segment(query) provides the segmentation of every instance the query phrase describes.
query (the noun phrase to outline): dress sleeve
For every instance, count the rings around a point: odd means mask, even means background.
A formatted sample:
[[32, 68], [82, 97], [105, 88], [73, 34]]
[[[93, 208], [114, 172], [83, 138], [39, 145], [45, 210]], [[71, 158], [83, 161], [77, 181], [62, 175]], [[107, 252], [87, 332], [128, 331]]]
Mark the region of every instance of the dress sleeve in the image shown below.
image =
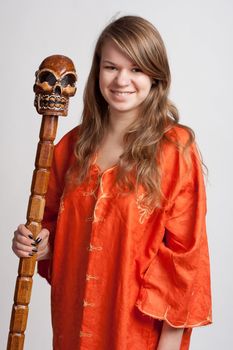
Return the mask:
[[[65, 176], [68, 169], [74, 157], [73, 152], [74, 140], [76, 140], [77, 128], [76, 127], [64, 136], [59, 143], [55, 146], [52, 165], [50, 173], [48, 188], [46, 195], [46, 202], [43, 220], [42, 223], [42, 227], [48, 229], [50, 233], [49, 239], [50, 243], [51, 252], [53, 252], [54, 242], [57, 220], [60, 204], [60, 200], [62, 196], [65, 183]], [[38, 262], [38, 272], [42, 277], [46, 278], [49, 283], [51, 282], [51, 270], [52, 258], [47, 260], [42, 260]]]
[[[48, 188], [46, 195], [46, 202], [43, 220], [42, 223], [42, 228], [47, 228], [50, 233], [49, 239], [50, 243], [51, 252], [53, 252], [54, 238], [56, 227], [57, 216], [58, 214], [60, 202], [60, 198], [62, 194], [62, 190], [59, 181], [57, 169], [57, 160], [58, 156], [56, 146], [55, 146], [53, 162], [50, 173]], [[50, 284], [51, 259], [46, 260], [42, 260], [38, 262], [38, 272], [42, 277], [46, 278]]]
[[[177, 159], [173, 159], [173, 169], [167, 169], [171, 177], [170, 186], [172, 190], [170, 194], [170, 202], [164, 216], [164, 236], [157, 253], [146, 272], [144, 278], [137, 302], [137, 307], [144, 313], [154, 318], [167, 321], [171, 326], [179, 328], [186, 328], [204, 325], [211, 323], [211, 303], [209, 257], [205, 223], [206, 209], [206, 202], [205, 189], [203, 179], [201, 162], [197, 151], [195, 145], [192, 145], [190, 152], [190, 166], [185, 166], [184, 156], [181, 156], [177, 150]], [[168, 158], [168, 164], [172, 162]]]

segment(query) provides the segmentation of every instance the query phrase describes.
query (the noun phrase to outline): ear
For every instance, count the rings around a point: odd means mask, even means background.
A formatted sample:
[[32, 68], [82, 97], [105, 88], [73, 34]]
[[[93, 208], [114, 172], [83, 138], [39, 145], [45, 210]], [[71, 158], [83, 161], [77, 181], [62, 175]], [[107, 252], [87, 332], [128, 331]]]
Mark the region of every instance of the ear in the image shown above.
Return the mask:
[[152, 79], [152, 82], [151, 87], [153, 87], [157, 86], [157, 80], [156, 79]]

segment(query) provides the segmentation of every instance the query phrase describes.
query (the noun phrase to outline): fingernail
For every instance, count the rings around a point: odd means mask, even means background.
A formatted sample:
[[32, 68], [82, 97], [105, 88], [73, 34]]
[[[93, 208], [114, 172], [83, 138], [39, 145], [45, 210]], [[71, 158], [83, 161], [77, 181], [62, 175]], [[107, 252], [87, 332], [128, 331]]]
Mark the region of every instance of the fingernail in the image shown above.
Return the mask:
[[32, 253], [27, 254], [32, 257], [34, 254]]
[[32, 242], [34, 243], [31, 243], [31, 245], [36, 247], [36, 243]]
[[42, 240], [42, 238], [38, 237], [35, 241], [36, 244], [39, 244]]
[[33, 236], [30, 234], [29, 233], [28, 237], [33, 240]]
[[33, 252], [37, 253], [39, 251], [35, 248], [33, 248], [32, 251]]

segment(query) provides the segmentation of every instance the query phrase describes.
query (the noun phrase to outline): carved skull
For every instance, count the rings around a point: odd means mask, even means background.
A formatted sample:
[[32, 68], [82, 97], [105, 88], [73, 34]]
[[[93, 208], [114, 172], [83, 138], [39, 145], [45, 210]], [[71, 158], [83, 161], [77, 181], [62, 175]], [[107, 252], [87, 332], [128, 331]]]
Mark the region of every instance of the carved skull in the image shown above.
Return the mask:
[[68, 57], [60, 55], [55, 55], [47, 57], [39, 66], [39, 70], [35, 73], [36, 77], [36, 80], [33, 88], [35, 93], [35, 99], [34, 104], [39, 114], [48, 115], [66, 116], [68, 111], [69, 97], [74, 96], [76, 89], [75, 85], [77, 80], [77, 76], [73, 62]]

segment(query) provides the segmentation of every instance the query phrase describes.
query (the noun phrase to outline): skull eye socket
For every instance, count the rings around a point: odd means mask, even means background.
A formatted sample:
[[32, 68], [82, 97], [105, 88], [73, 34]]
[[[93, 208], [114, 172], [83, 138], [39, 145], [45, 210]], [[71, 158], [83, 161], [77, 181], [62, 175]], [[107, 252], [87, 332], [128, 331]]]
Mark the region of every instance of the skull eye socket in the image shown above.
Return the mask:
[[62, 87], [67, 87], [69, 84], [71, 87], [75, 87], [76, 79], [75, 75], [71, 74], [67, 74], [62, 78], [61, 83]]
[[48, 71], [45, 71], [40, 73], [39, 78], [40, 83], [47, 82], [50, 86], [54, 86], [55, 85], [57, 80], [55, 76], [53, 75], [54, 74]]

